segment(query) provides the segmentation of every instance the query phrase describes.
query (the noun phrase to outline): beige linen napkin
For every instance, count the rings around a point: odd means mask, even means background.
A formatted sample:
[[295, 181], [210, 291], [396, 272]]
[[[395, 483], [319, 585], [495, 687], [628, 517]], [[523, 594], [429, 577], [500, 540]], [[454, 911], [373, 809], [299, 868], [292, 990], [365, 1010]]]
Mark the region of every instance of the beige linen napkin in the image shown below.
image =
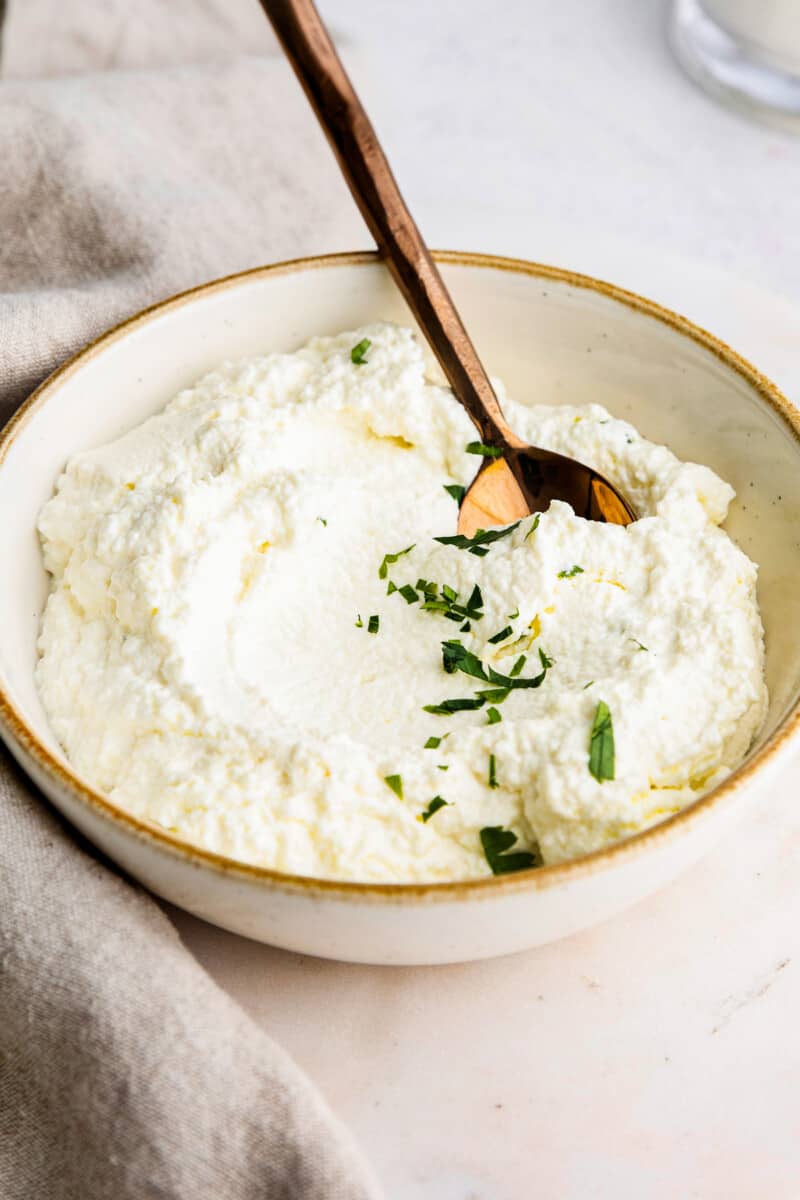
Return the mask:
[[[0, 423], [48, 371], [86, 340], [140, 306], [210, 277], [285, 256], [365, 244], [365, 235], [296, 84], [266, 37], [254, 47], [249, 0], [151, 0], [135, 5], [106, 0], [71, 5], [47, 0], [12, 0], [7, 18], [0, 103]], [[360, 1200], [378, 1195], [377, 1186], [342, 1129], [298, 1069], [217, 987], [188, 954], [155, 902], [79, 843], [0, 748], [0, 1196], [7, 1200]], [[71, 75], [56, 76], [60, 41]], [[156, 45], [160, 50], [156, 69], [141, 66]], [[167, 64], [170, 38], [181, 65]], [[21, 78], [27, 71], [45, 71], [51, 78]]]

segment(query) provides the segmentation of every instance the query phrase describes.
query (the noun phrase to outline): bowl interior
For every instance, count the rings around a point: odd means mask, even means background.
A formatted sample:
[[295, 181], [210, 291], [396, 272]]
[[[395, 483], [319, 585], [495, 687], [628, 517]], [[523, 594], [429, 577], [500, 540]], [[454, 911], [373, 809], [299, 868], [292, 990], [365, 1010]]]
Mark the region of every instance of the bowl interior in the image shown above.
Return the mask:
[[[517, 269], [483, 260], [444, 256], [443, 272], [488, 369], [522, 402], [577, 403], [596, 401], [635, 424], [646, 437], [666, 443], [678, 456], [708, 464], [738, 491], [726, 529], [759, 567], [759, 597], [767, 638], [767, 679], [772, 703], [757, 750], [796, 703], [800, 686], [800, 538], [800, 441], [786, 417], [766, 400], [757, 383], [689, 333], [608, 291], [543, 268]], [[0, 685], [24, 721], [63, 763], [34, 687], [36, 639], [47, 587], [35, 529], [37, 515], [71, 453], [110, 440], [160, 409], [176, 392], [225, 359], [277, 349], [292, 350], [314, 334], [333, 333], [378, 319], [412, 321], [385, 269], [370, 255], [356, 255], [257, 272], [216, 284], [130, 322], [47, 385], [17, 423], [0, 454], [0, 556], [4, 585], [0, 599]]]

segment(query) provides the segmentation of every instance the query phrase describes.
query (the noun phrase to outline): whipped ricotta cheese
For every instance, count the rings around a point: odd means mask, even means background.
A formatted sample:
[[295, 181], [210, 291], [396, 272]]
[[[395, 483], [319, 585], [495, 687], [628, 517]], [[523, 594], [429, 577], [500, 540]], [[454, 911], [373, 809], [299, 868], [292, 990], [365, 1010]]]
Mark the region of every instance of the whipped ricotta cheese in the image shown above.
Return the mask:
[[[481, 460], [464, 449], [477, 435], [409, 328], [380, 324], [313, 341], [299, 351], [225, 363], [118, 441], [72, 457], [38, 523], [52, 585], [39, 640], [38, 685], [52, 728], [77, 772], [124, 809], [218, 854], [288, 872], [362, 881], [438, 881], [485, 876], [521, 863], [557, 863], [608, 845], [674, 813], [722, 779], [743, 758], [764, 717], [763, 634], [756, 599], [756, 567], [720, 528], [734, 491], [706, 467], [681, 461], [599, 406], [528, 407], [500, 394], [510, 425], [526, 440], [581, 459], [615, 481], [642, 518], [626, 529], [586, 521], [561, 502], [511, 528], [479, 551], [434, 539], [456, 533], [457, 504], [444, 485], [468, 484]], [[593, 740], [606, 710], [612, 720], [613, 744]]]

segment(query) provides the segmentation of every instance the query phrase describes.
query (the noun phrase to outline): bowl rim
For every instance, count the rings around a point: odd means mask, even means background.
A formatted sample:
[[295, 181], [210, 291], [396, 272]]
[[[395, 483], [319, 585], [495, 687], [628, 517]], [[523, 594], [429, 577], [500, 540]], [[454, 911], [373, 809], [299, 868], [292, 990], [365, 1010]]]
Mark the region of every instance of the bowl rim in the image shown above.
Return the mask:
[[[0, 733], [13, 751], [15, 743], [57, 787], [66, 791], [80, 806], [138, 840], [191, 866], [209, 869], [275, 891], [334, 896], [343, 900], [399, 903], [487, 899], [502, 893], [537, 891], [576, 881], [671, 842], [715, 810], [764, 767], [772, 764], [800, 727], [800, 696], [789, 708], [767, 740], [715, 788], [674, 815], [613, 845], [565, 863], [525, 870], [509, 876], [439, 882], [403, 883], [368, 883], [291, 874], [229, 858], [190, 843], [152, 822], [136, 818], [79, 778], [47, 748], [12, 703], [0, 677]], [[653, 319], [708, 350], [739, 376], [777, 415], [784, 428], [800, 446], [800, 413], [771, 381], [723, 341], [681, 315], [630, 290], [579, 272], [518, 258], [464, 251], [433, 251], [434, 259], [441, 264], [514, 273], [594, 292]], [[14, 440], [63, 382], [110, 345], [161, 316], [201, 298], [263, 278], [320, 269], [381, 264], [377, 251], [354, 251], [295, 258], [261, 266], [214, 279], [150, 305], [111, 327], [71, 356], [36, 388], [0, 431], [0, 470]]]

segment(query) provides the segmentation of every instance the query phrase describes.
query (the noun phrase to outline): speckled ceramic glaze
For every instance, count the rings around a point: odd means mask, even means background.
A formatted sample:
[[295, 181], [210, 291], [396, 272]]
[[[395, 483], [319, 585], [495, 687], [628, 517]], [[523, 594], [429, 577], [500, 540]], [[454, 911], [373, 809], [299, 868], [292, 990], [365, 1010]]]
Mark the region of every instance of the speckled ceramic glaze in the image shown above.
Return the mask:
[[772, 699], [767, 722], [747, 761], [718, 788], [679, 815], [606, 851], [564, 865], [478, 882], [431, 885], [360, 885], [291, 877], [229, 861], [194, 848], [116, 808], [74, 774], [49, 730], [34, 684], [36, 637], [47, 585], [35, 530], [36, 516], [69, 454], [108, 441], [162, 407], [174, 394], [225, 358], [296, 348], [313, 334], [335, 332], [377, 319], [410, 320], [383, 266], [369, 253], [304, 260], [260, 269], [204, 286], [138, 315], [90, 346], [43, 384], [0, 436], [0, 553], [4, 582], [0, 606], [0, 730], [9, 748], [51, 801], [100, 848], [153, 891], [209, 921], [254, 938], [310, 954], [374, 963], [435, 963], [494, 956], [555, 939], [614, 913], [672, 878], [709, 848], [743, 807], [766, 798], [765, 785], [800, 724], [800, 592], [800, 549], [795, 534], [800, 514], [800, 421], [775, 387], [710, 335], [643, 299], [588, 278], [520, 261], [456, 254], [436, 256], [485, 362], [518, 400], [552, 404], [597, 401], [633, 423], [649, 439], [666, 442], [679, 457], [706, 463], [738, 490], [726, 529], [760, 567], [759, 599], [767, 637], [767, 679]]

